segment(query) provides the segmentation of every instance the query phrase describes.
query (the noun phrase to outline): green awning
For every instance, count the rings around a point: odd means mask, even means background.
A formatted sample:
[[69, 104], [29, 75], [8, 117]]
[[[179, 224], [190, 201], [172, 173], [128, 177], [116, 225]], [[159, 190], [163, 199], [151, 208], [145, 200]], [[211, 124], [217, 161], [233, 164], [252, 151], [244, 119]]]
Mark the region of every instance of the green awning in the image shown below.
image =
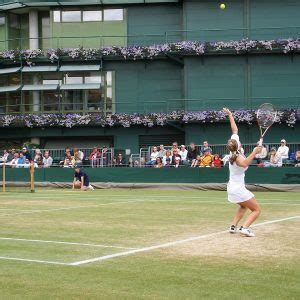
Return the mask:
[[18, 72], [20, 69], [20, 67], [16, 67], [12, 68], [4, 68], [2, 69], [1, 67], [0, 71], [0, 74], [6, 74]]
[[33, 91], [50, 90], [56, 90], [58, 88], [58, 84], [34, 84], [32, 85], [24, 85], [22, 88], [23, 91]]
[[57, 71], [57, 66], [53, 65], [49, 66], [27, 66], [23, 67], [22, 72], [53, 72]]
[[60, 88], [62, 90], [85, 90], [96, 89], [100, 89], [100, 83], [95, 83], [97, 84], [62, 84]]
[[6, 92], [10, 92], [17, 91], [21, 88], [21, 85], [13, 85], [15, 86], [10, 86], [0, 87], [0, 93]]
[[60, 71], [99, 71], [101, 67], [101, 65], [99, 64], [95, 65], [62, 65], [59, 70]]

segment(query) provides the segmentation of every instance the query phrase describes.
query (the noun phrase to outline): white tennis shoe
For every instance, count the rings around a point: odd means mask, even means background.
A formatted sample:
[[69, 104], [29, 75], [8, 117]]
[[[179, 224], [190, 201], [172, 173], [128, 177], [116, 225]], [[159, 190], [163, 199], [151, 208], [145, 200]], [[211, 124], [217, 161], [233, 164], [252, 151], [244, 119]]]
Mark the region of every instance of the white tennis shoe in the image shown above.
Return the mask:
[[255, 237], [255, 234], [248, 228], [240, 227], [239, 232], [241, 235], [248, 237]]
[[237, 232], [237, 229], [235, 225], [231, 225], [229, 229], [229, 233], [234, 234]]

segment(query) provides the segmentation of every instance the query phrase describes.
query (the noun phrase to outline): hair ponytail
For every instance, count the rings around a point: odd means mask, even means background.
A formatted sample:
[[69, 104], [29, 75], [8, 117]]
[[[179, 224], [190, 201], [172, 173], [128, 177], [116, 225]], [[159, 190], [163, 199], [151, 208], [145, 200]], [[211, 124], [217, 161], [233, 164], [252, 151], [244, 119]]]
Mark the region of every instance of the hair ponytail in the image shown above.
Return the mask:
[[239, 155], [240, 154], [238, 150], [238, 142], [234, 139], [230, 139], [229, 141], [228, 139], [227, 147], [231, 154], [230, 155], [229, 161], [231, 165], [232, 164], [235, 162]]

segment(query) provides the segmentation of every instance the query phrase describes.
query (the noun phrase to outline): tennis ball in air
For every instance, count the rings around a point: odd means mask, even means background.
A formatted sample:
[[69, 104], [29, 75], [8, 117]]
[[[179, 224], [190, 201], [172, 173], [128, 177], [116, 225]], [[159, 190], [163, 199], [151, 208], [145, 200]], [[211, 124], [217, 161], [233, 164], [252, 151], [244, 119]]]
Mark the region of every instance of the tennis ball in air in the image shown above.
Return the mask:
[[221, 4], [220, 5], [220, 9], [224, 10], [226, 7], [227, 6], [223, 3]]

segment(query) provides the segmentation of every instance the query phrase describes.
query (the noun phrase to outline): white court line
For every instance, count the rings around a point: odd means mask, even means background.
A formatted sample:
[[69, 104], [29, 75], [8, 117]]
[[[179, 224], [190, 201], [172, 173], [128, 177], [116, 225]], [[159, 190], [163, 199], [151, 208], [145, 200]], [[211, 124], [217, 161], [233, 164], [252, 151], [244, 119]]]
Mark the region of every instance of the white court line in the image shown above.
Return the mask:
[[46, 264], [63, 265], [71, 265], [68, 263], [59, 262], [51, 261], [40, 260], [26, 259], [10, 257], [0, 256], [0, 260], [8, 260], [17, 261], [30, 262]]
[[87, 243], [71, 242], [60, 241], [44, 240], [29, 239], [17, 238], [0, 237], [0, 240], [11, 241], [31, 242], [34, 243], [42, 243], [57, 244], [72, 245], [85, 246], [103, 248], [107, 248], [126, 249], [132, 249], [130, 250], [137, 249], [137, 248], [130, 247], [116, 246], [112, 245], [94, 244]]
[[[193, 241], [199, 240], [229, 232], [226, 230], [217, 232], [198, 236], [166, 243], [138, 249], [127, 251], [117, 253], [94, 258], [86, 260], [79, 261], [71, 263], [70, 265], [75, 266], [97, 262], [115, 258], [118, 257], [127, 256], [132, 255], [138, 253], [147, 252], [158, 249], [167, 248], [181, 244]], [[268, 221], [256, 224], [255, 227], [271, 224], [281, 222], [298, 218], [300, 218], [300, 216], [294, 216], [292, 217], [285, 218], [274, 220]]]
[[98, 205], [80, 206], [69, 207], [59, 208], [48, 209], [36, 210], [26, 210], [18, 213], [8, 214], [0, 214], [0, 217], [5, 216], [12, 216], [16, 215], [29, 214], [43, 212], [60, 211], [64, 210], [68, 210], [84, 208], [95, 208], [108, 205], [124, 204], [129, 203], [141, 202], [141, 200], [134, 200], [130, 201], [121, 201], [105, 203], [97, 204]]
[[[172, 199], [166, 200], [168, 199], [162, 200], [140, 199], [129, 201], [122, 201], [103, 203], [95, 205], [83, 206], [66, 207], [60, 208], [47, 209], [35, 210], [20, 210], [20, 212], [8, 214], [0, 214], [0, 218], [2, 216], [12, 216], [17, 215], [30, 214], [44, 212], [58, 211], [65, 210], [69, 210], [83, 208], [95, 208], [108, 205], [125, 204], [131, 203], [146, 202], [175, 202], [182, 201], [182, 199], [190, 199], [190, 197], [184, 198], [181, 197], [180, 199]], [[225, 198], [215, 198], [213, 199], [220, 200], [226, 200], [223, 202], [221, 202], [209, 200], [203, 201], [204, 200], [194, 201], [189, 201], [189, 203], [206, 203], [228, 205], [228, 203]], [[295, 205], [300, 205], [300, 203], [286, 202], [279, 203], [273, 202], [260, 202], [261, 206], [266, 204], [271, 205], [286, 205], [284, 204], [290, 205], [288, 204]], [[197, 199], [207, 199], [207, 197], [197, 197]], [[264, 199], [267, 200], [272, 200], [270, 199]], [[124, 199], [120, 199], [118, 200], [122, 200]], [[283, 199], [279, 199], [277, 200], [281, 200]]]

